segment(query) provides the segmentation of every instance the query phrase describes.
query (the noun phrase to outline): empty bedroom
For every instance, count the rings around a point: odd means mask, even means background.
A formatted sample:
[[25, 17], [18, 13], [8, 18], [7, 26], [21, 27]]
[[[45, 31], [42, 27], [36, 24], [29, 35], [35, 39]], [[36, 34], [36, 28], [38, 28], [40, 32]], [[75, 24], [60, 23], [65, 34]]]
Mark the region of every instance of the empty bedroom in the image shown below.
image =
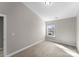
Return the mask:
[[79, 2], [0, 2], [0, 57], [79, 57], [79, 25]]

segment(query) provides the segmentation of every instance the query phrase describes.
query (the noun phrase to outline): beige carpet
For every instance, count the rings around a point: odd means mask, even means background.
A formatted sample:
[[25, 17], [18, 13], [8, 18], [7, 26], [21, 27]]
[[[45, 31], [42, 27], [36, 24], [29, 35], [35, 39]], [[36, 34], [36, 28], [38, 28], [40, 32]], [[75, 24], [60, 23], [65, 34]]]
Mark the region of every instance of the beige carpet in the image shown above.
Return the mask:
[[55, 45], [54, 44], [53, 42], [45, 41], [43, 42], [42, 42], [38, 44], [27, 49], [13, 56], [14, 57], [73, 57], [67, 53]]

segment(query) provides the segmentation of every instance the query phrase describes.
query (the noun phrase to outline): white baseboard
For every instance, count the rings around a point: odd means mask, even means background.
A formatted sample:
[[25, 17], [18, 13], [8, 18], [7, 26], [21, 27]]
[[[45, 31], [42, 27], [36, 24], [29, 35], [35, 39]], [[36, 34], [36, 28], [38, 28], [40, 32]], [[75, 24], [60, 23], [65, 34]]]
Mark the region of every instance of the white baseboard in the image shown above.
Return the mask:
[[10, 57], [20, 52], [25, 50], [26, 49], [31, 47], [45, 40], [41, 40], [39, 41], [38, 41], [30, 45], [18, 50], [5, 56], [6, 57]]
[[55, 45], [67, 53], [74, 57], [79, 57], [79, 54], [71, 49], [68, 48], [63, 46], [64, 45], [62, 45], [55, 43]]

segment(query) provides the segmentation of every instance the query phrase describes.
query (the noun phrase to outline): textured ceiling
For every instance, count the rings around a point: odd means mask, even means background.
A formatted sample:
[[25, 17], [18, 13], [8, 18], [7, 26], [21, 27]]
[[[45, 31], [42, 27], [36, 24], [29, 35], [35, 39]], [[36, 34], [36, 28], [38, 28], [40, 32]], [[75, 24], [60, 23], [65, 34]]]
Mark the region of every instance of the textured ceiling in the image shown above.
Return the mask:
[[77, 15], [79, 12], [79, 3], [77, 2], [53, 2], [52, 6], [46, 6], [45, 7], [44, 2], [24, 2], [24, 6], [25, 5], [31, 9], [41, 17], [44, 21], [48, 21], [53, 20], [65, 18], [77, 16]]

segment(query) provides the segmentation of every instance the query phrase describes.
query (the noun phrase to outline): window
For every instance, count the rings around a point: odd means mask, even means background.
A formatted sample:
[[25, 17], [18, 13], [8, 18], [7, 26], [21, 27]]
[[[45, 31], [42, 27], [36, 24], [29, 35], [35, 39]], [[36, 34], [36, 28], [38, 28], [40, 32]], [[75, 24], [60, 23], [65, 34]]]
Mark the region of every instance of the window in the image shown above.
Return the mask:
[[47, 35], [53, 37], [55, 37], [55, 25], [54, 24], [50, 24], [48, 25], [47, 26]]

